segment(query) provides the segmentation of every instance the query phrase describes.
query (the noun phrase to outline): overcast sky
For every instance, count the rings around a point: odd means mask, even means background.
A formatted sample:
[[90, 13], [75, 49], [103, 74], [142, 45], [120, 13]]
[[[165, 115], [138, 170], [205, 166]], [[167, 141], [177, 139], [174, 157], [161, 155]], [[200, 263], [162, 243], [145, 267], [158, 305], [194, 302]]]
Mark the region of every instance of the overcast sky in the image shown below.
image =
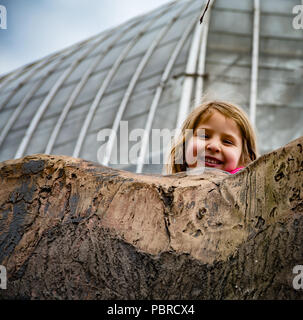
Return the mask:
[[114, 27], [134, 17], [148, 12], [166, 3], [171, 2], [171, 0], [0, 0], [0, 5], [4, 5], [7, 11], [7, 30], [0, 29], [0, 76], [17, 68], [80, 41], [97, 34], [104, 30]]

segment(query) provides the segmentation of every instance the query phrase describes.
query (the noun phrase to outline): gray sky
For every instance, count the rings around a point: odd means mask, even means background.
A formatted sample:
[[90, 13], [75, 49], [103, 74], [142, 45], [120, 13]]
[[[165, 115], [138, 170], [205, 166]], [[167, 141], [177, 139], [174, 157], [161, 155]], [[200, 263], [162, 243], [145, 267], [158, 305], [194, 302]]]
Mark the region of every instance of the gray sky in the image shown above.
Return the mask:
[[7, 11], [7, 30], [0, 29], [0, 76], [19, 67], [76, 43], [109, 28], [116, 26], [138, 15], [146, 13], [166, 3], [171, 2], [171, 0], [0, 0], [0, 5], [4, 5]]

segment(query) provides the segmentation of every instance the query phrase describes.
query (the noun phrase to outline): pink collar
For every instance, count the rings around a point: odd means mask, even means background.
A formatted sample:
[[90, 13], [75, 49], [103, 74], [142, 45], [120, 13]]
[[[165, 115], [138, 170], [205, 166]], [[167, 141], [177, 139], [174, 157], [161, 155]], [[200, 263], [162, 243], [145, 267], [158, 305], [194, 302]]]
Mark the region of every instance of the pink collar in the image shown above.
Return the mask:
[[234, 174], [238, 172], [239, 171], [245, 167], [239, 167], [235, 169], [229, 172], [229, 173]]

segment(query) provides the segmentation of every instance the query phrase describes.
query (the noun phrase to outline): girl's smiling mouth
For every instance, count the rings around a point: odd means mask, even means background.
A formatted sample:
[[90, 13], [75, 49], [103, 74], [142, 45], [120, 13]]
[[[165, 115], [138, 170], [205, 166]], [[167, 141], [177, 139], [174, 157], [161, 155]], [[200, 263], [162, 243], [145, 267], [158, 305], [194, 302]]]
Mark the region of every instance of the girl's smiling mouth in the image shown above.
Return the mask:
[[210, 166], [214, 166], [219, 165], [223, 163], [222, 161], [213, 157], [207, 156], [205, 156], [205, 165]]

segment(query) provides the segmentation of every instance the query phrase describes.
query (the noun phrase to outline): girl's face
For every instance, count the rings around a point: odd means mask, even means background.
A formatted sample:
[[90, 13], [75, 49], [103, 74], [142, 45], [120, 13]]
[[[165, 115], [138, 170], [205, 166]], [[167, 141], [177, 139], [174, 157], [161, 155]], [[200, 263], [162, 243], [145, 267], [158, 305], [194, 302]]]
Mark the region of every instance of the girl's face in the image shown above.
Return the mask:
[[186, 162], [189, 167], [192, 168], [203, 166], [215, 168], [230, 172], [241, 165], [240, 160], [242, 152], [242, 139], [240, 130], [235, 121], [227, 117], [215, 110], [207, 120], [201, 121], [195, 129], [192, 137], [187, 143], [185, 155]]

